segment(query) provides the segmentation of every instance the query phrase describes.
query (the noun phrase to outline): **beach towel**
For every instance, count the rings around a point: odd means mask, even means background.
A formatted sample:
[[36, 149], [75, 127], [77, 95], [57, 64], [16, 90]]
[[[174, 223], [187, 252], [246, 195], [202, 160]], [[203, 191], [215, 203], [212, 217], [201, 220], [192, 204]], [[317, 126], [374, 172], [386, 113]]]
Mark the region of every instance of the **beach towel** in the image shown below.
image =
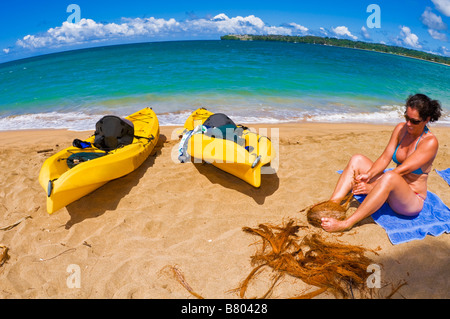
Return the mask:
[[[371, 215], [375, 222], [385, 230], [392, 244], [396, 245], [414, 240], [420, 240], [424, 238], [428, 235], [437, 236], [443, 233], [450, 233], [450, 210], [435, 193], [428, 191], [424, 206], [421, 212], [416, 217], [409, 217], [400, 215], [394, 212], [386, 202], [378, 211]], [[355, 197], [360, 203], [365, 199], [366, 195], [356, 195]]]
[[450, 168], [447, 168], [447, 169], [440, 171], [436, 169], [435, 171], [436, 171], [438, 175], [442, 177], [449, 185], [450, 187]]

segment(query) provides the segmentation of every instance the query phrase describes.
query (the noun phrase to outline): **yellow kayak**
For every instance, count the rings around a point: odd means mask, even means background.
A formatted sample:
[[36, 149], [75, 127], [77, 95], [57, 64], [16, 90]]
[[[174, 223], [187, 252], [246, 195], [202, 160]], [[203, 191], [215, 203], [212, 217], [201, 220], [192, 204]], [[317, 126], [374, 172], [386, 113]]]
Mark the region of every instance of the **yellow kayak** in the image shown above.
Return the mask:
[[81, 143], [90, 145], [85, 148], [72, 146], [65, 149], [52, 156], [45, 161], [40, 171], [39, 182], [47, 193], [47, 212], [51, 214], [86, 195], [110, 181], [128, 174], [138, 168], [152, 152], [159, 138], [159, 123], [155, 113], [151, 108], [145, 108], [126, 117], [126, 121], [134, 128], [134, 137], [132, 134], [128, 144], [106, 151], [96, 144], [99, 147], [93, 146], [96, 142], [94, 135]]
[[[255, 187], [260, 187], [261, 183], [261, 167], [266, 164], [270, 163], [275, 156], [275, 152], [269, 138], [265, 136], [261, 136], [245, 127], [236, 126], [240, 131], [236, 141], [225, 137], [228, 133], [218, 137], [204, 134], [207, 129], [203, 125], [205, 122], [213, 113], [203, 108], [199, 108], [190, 115], [186, 121], [184, 127], [184, 136], [188, 137], [180, 142], [180, 151], [184, 141], [186, 151], [192, 158], [210, 163], [216, 167], [241, 179]], [[229, 132], [233, 133], [232, 127]], [[203, 133], [200, 129], [203, 128]]]

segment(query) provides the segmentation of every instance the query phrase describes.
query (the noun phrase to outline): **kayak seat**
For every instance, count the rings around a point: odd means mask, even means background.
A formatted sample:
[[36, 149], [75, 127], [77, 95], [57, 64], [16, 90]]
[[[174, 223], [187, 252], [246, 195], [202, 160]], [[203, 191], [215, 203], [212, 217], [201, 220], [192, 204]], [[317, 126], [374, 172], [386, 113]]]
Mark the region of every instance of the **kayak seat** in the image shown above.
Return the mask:
[[207, 129], [204, 134], [211, 137], [225, 139], [233, 141], [239, 145], [244, 146], [246, 140], [242, 136], [243, 128], [238, 126], [226, 115], [222, 113], [215, 113], [205, 120], [203, 124]]
[[95, 139], [93, 145], [98, 148], [105, 151], [110, 151], [119, 147], [127, 145], [132, 143], [134, 138], [134, 126], [132, 122], [126, 119], [125, 119], [112, 115], [105, 116], [96, 123]]

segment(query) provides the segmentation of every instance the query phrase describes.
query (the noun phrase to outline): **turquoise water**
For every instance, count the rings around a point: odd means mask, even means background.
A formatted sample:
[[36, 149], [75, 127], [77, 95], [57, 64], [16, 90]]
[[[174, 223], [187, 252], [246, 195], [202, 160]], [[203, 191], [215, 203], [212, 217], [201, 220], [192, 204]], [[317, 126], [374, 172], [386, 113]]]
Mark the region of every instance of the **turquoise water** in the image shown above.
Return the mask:
[[145, 107], [152, 107], [158, 115], [161, 125], [182, 125], [190, 112], [199, 107], [205, 107], [214, 112], [224, 112], [240, 123], [273, 123], [293, 121], [395, 123], [402, 119], [404, 102], [409, 94], [423, 93], [441, 101], [445, 114], [439, 123], [450, 126], [450, 67], [433, 63], [388, 54], [319, 45], [267, 42], [211, 41], [180, 41], [123, 45], [71, 51], [0, 64], [0, 130], [39, 128], [68, 128], [74, 130], [93, 129], [97, 120], [106, 113], [124, 116]]

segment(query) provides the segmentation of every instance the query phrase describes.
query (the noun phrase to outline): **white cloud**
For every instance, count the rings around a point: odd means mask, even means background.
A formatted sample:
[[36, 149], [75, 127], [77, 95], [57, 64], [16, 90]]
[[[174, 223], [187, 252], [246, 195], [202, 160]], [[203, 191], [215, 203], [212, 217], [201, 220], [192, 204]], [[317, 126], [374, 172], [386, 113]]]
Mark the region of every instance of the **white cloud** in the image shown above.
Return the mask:
[[370, 35], [367, 30], [364, 26], [362, 26], [361, 31], [362, 36], [366, 39], [370, 39]]
[[403, 26], [402, 25], [400, 34], [403, 38], [401, 40], [405, 45], [410, 47], [418, 49], [423, 47], [419, 44], [419, 40], [417, 35], [413, 33], [412, 33], [410, 28], [406, 26]]
[[444, 46], [443, 46], [439, 48], [439, 52], [443, 55], [448, 56], [450, 56], [450, 50], [448, 49]]
[[432, 0], [432, 1], [435, 5], [436, 9], [445, 15], [450, 17], [450, 0]]
[[16, 44], [21, 47], [31, 49], [49, 47], [58, 47], [64, 45], [68, 45], [81, 44], [89, 42], [97, 42], [127, 37], [146, 36], [150, 36], [158, 34], [162, 34], [171, 32], [180, 31], [180, 23], [173, 19], [166, 20], [162, 19], [156, 19], [152, 17], [151, 18], [143, 19], [140, 18], [132, 19], [123, 18], [121, 24], [111, 23], [106, 24], [98, 23], [91, 19], [82, 19], [77, 23], [70, 23], [66, 21], [59, 27], [51, 28], [44, 33], [35, 35], [28, 35], [17, 41]]
[[427, 7], [425, 11], [423, 13], [421, 17], [421, 20], [424, 25], [431, 29], [438, 30], [443, 30], [447, 29], [447, 25], [442, 21], [442, 17], [439, 16], [435, 14], [431, 11], [431, 8]]
[[184, 29], [188, 32], [206, 33], [211, 34], [211, 33], [226, 34], [232, 33], [237, 34], [285, 34], [290, 35], [292, 32], [291, 28], [271, 26], [267, 26], [261, 19], [252, 15], [246, 17], [238, 16], [230, 18], [225, 14], [222, 13], [210, 19], [200, 19], [183, 22]]
[[285, 26], [268, 26], [259, 18], [253, 15], [250, 15], [246, 17], [238, 16], [230, 18], [226, 14], [222, 13], [210, 19], [205, 18], [182, 21], [177, 21], [173, 18], [168, 20], [164, 19], [148, 18], [122, 18], [121, 23], [99, 23], [91, 19], [82, 19], [77, 23], [70, 23], [65, 21], [61, 26], [49, 29], [44, 33], [33, 35], [28, 35], [16, 41], [16, 45], [23, 48], [33, 49], [44, 48], [54, 48], [66, 45], [71, 45], [100, 42], [129, 38], [151, 38], [181, 35], [186, 36], [208, 36], [228, 34], [275, 34], [292, 35], [293, 31], [307, 32], [309, 29], [296, 23], [292, 23]]
[[437, 31], [432, 29], [428, 29], [428, 33], [429, 33], [431, 37], [437, 40], [444, 41], [448, 41], [447, 35], [445, 33], [441, 33]]
[[213, 18], [211, 19], [214, 21], [222, 21], [229, 20], [229, 18], [226, 14], [222, 13], [217, 15]]
[[428, 27], [428, 32], [432, 38], [442, 41], [448, 41], [447, 36], [446, 34], [438, 31], [439, 30], [445, 30], [447, 29], [447, 25], [443, 22], [442, 17], [441, 17], [437, 15], [432, 12], [430, 7], [427, 7], [425, 11], [423, 13], [421, 17], [421, 20], [424, 25]]
[[288, 25], [294, 28], [294, 30], [299, 31], [302, 33], [306, 33], [310, 30], [308, 28], [298, 24], [294, 23], [291, 23]]
[[3, 51], [6, 55], [7, 54], [10, 52], [10, 49], [8, 48], [4, 48]]
[[339, 26], [335, 28], [332, 28], [332, 30], [336, 35], [341, 36], [346, 36], [352, 38], [354, 40], [355, 40], [359, 39], [355, 36], [351, 34], [351, 33], [346, 26]]

